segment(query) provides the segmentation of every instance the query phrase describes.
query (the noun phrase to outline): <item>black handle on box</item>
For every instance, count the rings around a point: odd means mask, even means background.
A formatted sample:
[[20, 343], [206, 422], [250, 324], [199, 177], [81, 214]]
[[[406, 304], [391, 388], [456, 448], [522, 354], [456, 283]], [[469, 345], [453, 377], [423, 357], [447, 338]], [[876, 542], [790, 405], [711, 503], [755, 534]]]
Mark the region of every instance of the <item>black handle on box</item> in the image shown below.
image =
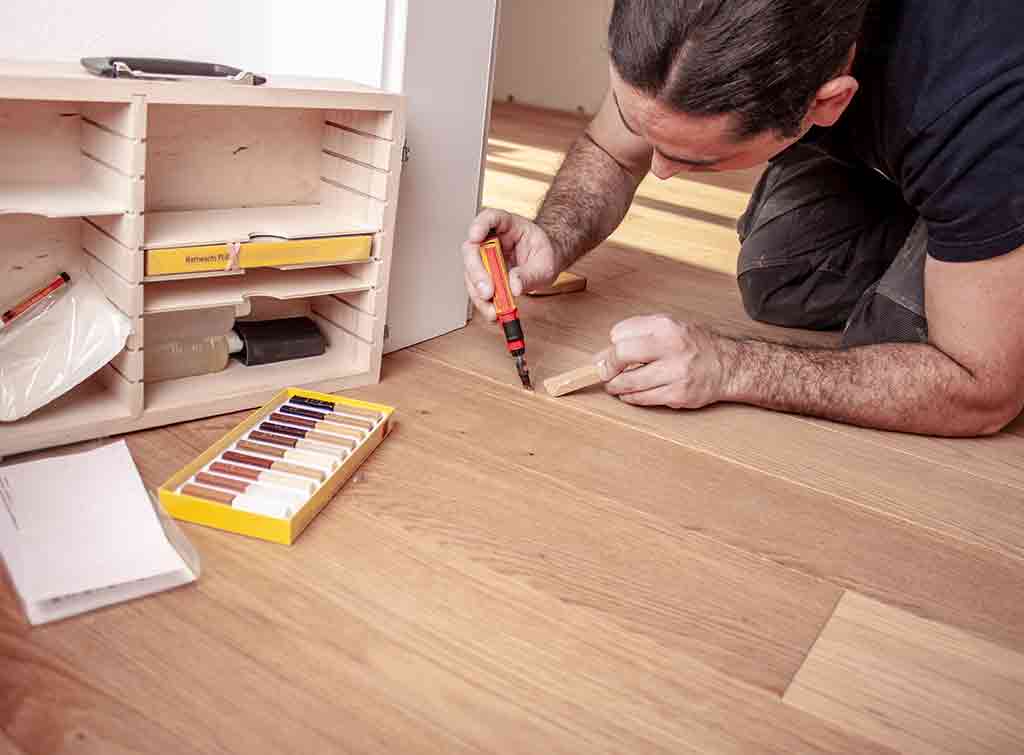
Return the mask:
[[93, 74], [110, 78], [148, 78], [174, 79], [182, 77], [219, 79], [260, 85], [266, 82], [267, 78], [232, 67], [213, 63], [175, 59], [114, 56], [82, 58], [81, 63], [86, 70]]

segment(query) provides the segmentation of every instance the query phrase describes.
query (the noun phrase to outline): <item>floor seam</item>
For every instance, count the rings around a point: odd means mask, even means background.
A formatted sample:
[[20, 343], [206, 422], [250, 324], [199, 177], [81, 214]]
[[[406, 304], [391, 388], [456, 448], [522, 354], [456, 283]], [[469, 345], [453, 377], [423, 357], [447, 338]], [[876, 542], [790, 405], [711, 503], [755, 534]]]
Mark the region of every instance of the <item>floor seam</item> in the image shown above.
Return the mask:
[[837, 598], [835, 604], [808, 649], [801, 663], [797, 666], [789, 680], [785, 686], [779, 700], [784, 704], [788, 704], [785, 699], [800, 672], [806, 665], [822, 637], [837, 614], [839, 607], [849, 590], [843, 589]]

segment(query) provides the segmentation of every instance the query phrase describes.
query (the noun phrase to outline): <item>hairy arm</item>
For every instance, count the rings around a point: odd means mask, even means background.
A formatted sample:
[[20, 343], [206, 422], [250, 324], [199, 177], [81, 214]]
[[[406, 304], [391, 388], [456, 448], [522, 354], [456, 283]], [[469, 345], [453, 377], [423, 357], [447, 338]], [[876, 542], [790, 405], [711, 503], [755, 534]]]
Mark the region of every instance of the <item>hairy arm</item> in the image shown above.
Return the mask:
[[[926, 344], [886, 344], [843, 350], [805, 349], [767, 342], [726, 338], [697, 325], [678, 323], [664, 317], [638, 318], [618, 324], [612, 333], [613, 349], [601, 356], [611, 377], [607, 389], [630, 404], [694, 408], [720, 401], [732, 401], [881, 429], [944, 436], [974, 436], [998, 432], [1024, 409], [1024, 329], [1017, 327], [1024, 317], [1024, 298], [1018, 293], [1024, 276], [1024, 248], [1002, 257], [981, 262], [953, 264], [929, 259], [926, 268], [926, 301], [930, 342]], [[644, 365], [623, 373], [627, 365]]]
[[839, 351], [803, 350], [756, 342], [738, 342], [734, 348], [736, 366], [728, 393], [736, 400], [878, 428], [935, 435], [964, 436], [988, 434], [1000, 430], [1019, 414], [1024, 404], [1024, 337], [1017, 326], [1024, 311], [1018, 290], [1024, 277], [1024, 250], [983, 262], [954, 264], [928, 260], [926, 268], [926, 290], [930, 343], [882, 345]]
[[559, 269], [565, 269], [581, 256], [595, 248], [612, 234], [625, 217], [639, 184], [650, 169], [652, 150], [645, 141], [626, 131], [610, 94], [584, 134], [577, 139], [566, 156], [541, 206], [535, 221], [547, 234], [555, 251]]
[[981, 384], [971, 372], [934, 346], [925, 344], [899, 344], [862, 347], [844, 351], [808, 350], [755, 341], [742, 341], [734, 343], [732, 376], [723, 395], [724, 400], [748, 403], [773, 409], [821, 417], [855, 425], [931, 435], [968, 436], [998, 431], [1010, 418], [999, 412], [999, 407], [984, 397]]

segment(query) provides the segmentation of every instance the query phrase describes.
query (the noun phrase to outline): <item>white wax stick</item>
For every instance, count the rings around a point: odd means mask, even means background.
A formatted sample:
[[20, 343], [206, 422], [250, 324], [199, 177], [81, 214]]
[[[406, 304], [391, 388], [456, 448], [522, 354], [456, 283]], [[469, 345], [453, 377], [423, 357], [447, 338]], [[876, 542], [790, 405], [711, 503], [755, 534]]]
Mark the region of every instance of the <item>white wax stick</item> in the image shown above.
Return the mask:
[[318, 485], [315, 481], [303, 477], [291, 476], [277, 472], [271, 471], [263, 471], [260, 476], [260, 481], [269, 485], [282, 486], [292, 489], [301, 490], [307, 495], [313, 493]]
[[331, 472], [337, 469], [341, 460], [345, 458], [346, 454], [340, 458], [334, 457], [303, 449], [304, 450], [285, 450], [285, 457], [287, 459], [305, 463], [316, 466], [324, 471]]
[[294, 510], [290, 502], [264, 498], [247, 494], [237, 494], [232, 503], [232, 507], [247, 512], [280, 519], [288, 519], [292, 517]]

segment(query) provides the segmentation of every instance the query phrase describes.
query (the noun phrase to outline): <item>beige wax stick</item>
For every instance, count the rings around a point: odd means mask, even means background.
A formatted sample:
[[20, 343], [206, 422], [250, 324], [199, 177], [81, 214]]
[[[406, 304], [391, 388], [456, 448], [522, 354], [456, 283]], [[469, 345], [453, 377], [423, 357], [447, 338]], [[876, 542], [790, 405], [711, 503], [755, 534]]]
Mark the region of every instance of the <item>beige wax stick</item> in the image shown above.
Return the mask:
[[590, 364], [568, 372], [555, 376], [544, 381], [545, 390], [553, 397], [559, 397], [603, 382], [598, 366]]

